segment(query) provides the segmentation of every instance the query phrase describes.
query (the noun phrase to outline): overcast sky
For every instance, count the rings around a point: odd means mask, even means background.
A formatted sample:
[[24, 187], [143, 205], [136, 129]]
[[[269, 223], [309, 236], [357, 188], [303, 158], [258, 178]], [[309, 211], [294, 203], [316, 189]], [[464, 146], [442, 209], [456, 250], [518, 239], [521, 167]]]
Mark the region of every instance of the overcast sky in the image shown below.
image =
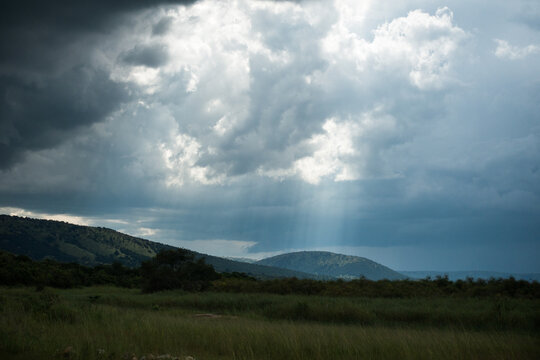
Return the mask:
[[55, 219], [110, 228], [157, 241], [217, 255], [258, 258], [288, 251], [321, 249], [367, 257], [398, 270], [486, 270], [540, 273], [540, 2], [533, 0], [449, 1], [247, 1], [26, 1], [10, 5], [0, 16], [0, 213]]

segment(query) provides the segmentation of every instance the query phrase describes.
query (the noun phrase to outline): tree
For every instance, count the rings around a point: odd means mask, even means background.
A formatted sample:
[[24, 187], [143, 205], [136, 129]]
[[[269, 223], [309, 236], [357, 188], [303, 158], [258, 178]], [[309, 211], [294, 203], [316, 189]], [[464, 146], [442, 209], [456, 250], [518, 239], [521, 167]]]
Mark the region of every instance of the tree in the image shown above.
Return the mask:
[[141, 275], [143, 279], [143, 292], [153, 292], [162, 290], [179, 289], [190, 291], [201, 291], [206, 289], [210, 285], [211, 281], [220, 278], [220, 276], [211, 265], [207, 265], [202, 258], [196, 261], [192, 253], [184, 249], [178, 249], [174, 250], [165, 250], [160, 252], [152, 259], [141, 264]]

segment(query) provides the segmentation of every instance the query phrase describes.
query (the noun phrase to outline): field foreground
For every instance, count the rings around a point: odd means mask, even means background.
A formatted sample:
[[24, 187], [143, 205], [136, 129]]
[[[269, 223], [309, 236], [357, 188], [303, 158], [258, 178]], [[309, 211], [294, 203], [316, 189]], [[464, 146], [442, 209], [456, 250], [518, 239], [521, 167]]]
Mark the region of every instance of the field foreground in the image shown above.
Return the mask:
[[0, 288], [0, 359], [149, 359], [153, 358], [211, 359], [540, 359], [540, 301], [523, 299], [470, 299], [463, 298], [385, 299], [343, 298], [286, 295], [197, 293], [169, 292], [142, 295], [139, 291], [109, 287], [91, 287], [67, 290], [46, 289], [40, 292], [29, 288]]

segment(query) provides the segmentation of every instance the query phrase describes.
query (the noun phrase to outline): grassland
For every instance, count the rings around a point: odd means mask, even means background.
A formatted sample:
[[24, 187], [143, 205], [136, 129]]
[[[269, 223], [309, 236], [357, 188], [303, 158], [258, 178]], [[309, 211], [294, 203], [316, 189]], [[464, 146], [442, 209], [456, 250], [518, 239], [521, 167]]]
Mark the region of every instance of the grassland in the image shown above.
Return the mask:
[[139, 290], [108, 287], [90, 287], [70, 290], [46, 289], [38, 292], [31, 288], [0, 288], [0, 359], [120, 359], [156, 355], [170, 354], [181, 359], [191, 356], [196, 359], [540, 359], [540, 301], [535, 299], [415, 298], [404, 299], [346, 298], [288, 295], [163, 292], [152, 294], [141, 294]]

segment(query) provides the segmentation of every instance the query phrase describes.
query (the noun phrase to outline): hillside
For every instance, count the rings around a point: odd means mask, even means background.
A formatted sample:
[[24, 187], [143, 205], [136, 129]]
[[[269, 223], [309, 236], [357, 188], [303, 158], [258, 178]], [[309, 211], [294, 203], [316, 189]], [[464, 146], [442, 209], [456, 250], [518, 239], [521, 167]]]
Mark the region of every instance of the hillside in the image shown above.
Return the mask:
[[[110, 264], [117, 261], [126, 266], [135, 267], [154, 256], [161, 250], [175, 248], [171, 246], [131, 236], [107, 228], [83, 226], [56, 221], [35, 219], [4, 215], [0, 215], [0, 249], [19, 255], [25, 255], [36, 260], [40, 260], [48, 258], [63, 262], [74, 262], [88, 266], [104, 264]], [[283, 277], [316, 278], [320, 277], [302, 272], [229, 260], [224, 258], [193, 252], [196, 258], [202, 257], [219, 272], [241, 272], [260, 279], [266, 279]]]
[[363, 277], [373, 280], [387, 279], [391, 280], [404, 279], [407, 277], [387, 267], [365, 258], [356, 256], [345, 255], [319, 251], [304, 251], [284, 254], [260, 260], [255, 264], [260, 264], [294, 270], [302, 269], [302, 271], [322, 276], [336, 277], [346, 279], [351, 279]]
[[172, 247], [123, 234], [113, 230], [105, 228], [82, 226], [56, 221], [34, 219], [12, 216], [0, 215], [0, 248], [12, 253], [26, 255], [37, 260], [48, 258], [64, 262], [74, 262], [90, 266], [102, 264], [107, 264], [118, 261], [127, 266], [131, 267], [138, 266], [140, 262], [149, 259], [162, 249], [168, 249]]

